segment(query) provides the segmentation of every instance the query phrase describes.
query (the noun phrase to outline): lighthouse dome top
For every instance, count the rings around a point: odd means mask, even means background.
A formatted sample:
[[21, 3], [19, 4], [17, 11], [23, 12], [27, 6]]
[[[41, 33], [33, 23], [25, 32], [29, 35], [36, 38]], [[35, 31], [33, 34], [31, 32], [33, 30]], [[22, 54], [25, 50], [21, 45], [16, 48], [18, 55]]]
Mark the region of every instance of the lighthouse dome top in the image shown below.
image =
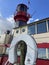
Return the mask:
[[22, 4], [18, 4], [18, 6], [26, 6], [24, 7], [28, 8], [26, 4], [20, 3]]
[[18, 4], [17, 9], [17, 11], [25, 11], [26, 12], [28, 8], [26, 4]]

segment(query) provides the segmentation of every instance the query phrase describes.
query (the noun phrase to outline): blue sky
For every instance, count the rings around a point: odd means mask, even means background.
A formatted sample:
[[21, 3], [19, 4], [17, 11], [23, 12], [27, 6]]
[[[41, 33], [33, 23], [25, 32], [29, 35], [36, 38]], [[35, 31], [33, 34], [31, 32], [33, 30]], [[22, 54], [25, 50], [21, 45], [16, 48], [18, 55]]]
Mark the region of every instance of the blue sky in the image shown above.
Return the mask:
[[[32, 15], [35, 10], [35, 14], [31, 17], [35, 20], [38, 19], [42, 19], [48, 17], [49, 17], [49, 0], [30, 0], [30, 3], [28, 12]], [[7, 18], [14, 14], [15, 11], [18, 4], [21, 3], [26, 3], [24, 4], [28, 5], [28, 0], [0, 0], [0, 16], [1, 14], [3, 18]]]

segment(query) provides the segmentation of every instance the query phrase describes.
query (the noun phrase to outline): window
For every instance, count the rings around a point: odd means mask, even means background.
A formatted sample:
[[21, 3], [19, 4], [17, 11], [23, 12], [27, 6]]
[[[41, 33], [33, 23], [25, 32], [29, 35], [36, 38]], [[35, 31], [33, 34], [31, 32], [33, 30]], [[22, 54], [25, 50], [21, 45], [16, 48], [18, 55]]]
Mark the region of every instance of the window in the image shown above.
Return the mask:
[[[45, 59], [49, 59], [49, 48], [38, 48], [38, 58]], [[46, 51], [46, 49], [47, 49], [47, 50]]]
[[21, 6], [20, 9], [22, 11], [24, 11], [24, 6]]
[[21, 5], [20, 8], [21, 11], [27, 12], [27, 8], [25, 6]]
[[46, 48], [38, 48], [38, 58], [45, 59], [46, 59]]
[[25, 29], [22, 29], [22, 32], [25, 32]]
[[19, 22], [19, 26], [27, 25], [26, 24], [26, 22], [20, 21]]
[[19, 30], [17, 30], [16, 33], [19, 33]]
[[43, 33], [47, 31], [46, 26], [46, 22], [41, 22], [43, 23], [38, 23], [37, 26], [37, 33]]
[[35, 25], [30, 25], [32, 26], [28, 26], [28, 33], [31, 34], [35, 34]]

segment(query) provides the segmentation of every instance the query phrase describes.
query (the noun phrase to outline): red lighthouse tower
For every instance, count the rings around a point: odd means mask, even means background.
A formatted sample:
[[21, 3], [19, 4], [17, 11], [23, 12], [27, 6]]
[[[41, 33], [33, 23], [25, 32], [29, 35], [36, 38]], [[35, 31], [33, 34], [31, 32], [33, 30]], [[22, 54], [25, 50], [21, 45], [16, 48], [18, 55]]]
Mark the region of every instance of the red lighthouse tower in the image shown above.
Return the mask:
[[16, 14], [15, 12], [14, 19], [15, 21], [17, 26], [15, 27], [17, 27], [27, 24], [27, 20], [28, 21], [30, 16], [27, 12], [28, 8], [25, 4], [19, 4], [17, 7], [16, 11], [18, 12]]

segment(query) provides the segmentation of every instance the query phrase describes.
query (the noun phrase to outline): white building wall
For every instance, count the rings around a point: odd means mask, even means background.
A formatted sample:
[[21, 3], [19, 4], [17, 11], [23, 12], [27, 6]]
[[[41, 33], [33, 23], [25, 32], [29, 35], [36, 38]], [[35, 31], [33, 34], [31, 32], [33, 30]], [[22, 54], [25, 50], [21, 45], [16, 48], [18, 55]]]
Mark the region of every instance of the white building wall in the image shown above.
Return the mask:
[[49, 32], [45, 33], [44, 33], [32, 35], [35, 39], [37, 43], [49, 43]]

